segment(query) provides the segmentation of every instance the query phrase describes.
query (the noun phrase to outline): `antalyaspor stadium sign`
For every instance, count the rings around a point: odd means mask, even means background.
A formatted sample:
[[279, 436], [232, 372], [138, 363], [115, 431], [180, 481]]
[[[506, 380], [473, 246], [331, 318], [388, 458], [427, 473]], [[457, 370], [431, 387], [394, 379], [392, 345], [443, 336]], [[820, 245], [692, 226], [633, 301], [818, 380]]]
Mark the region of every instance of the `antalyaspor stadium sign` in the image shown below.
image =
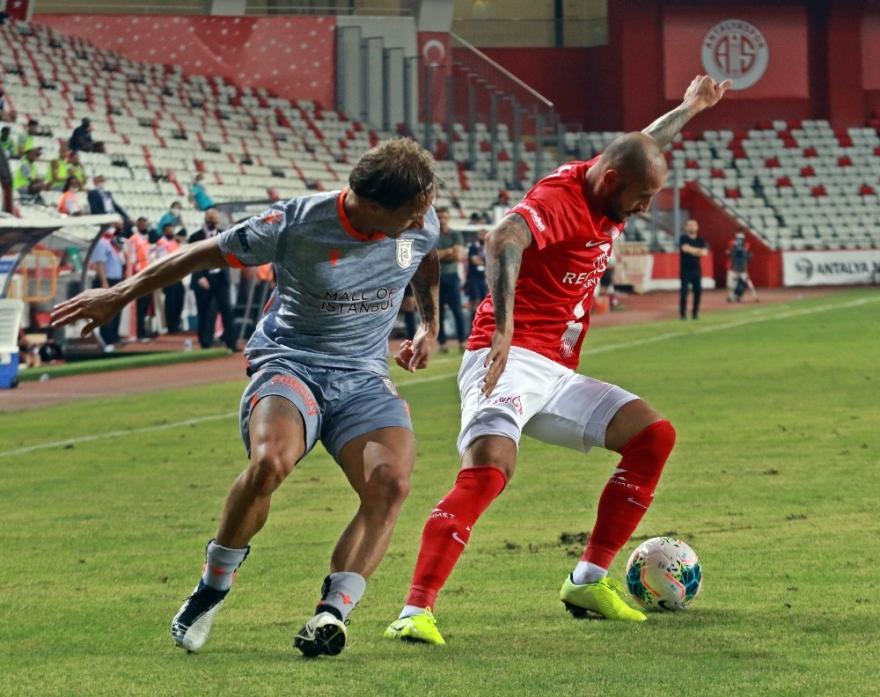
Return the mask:
[[767, 42], [764, 36], [756, 26], [743, 20], [731, 18], [723, 20], [711, 28], [703, 40], [701, 54], [703, 66], [709, 75], [719, 82], [728, 79], [732, 81], [732, 90], [743, 90], [757, 83], [766, 71], [769, 60], [769, 51]]
[[785, 286], [812, 286], [862, 284], [873, 284], [880, 283], [880, 250], [867, 250], [857, 251], [847, 251], [783, 252], [783, 278]]

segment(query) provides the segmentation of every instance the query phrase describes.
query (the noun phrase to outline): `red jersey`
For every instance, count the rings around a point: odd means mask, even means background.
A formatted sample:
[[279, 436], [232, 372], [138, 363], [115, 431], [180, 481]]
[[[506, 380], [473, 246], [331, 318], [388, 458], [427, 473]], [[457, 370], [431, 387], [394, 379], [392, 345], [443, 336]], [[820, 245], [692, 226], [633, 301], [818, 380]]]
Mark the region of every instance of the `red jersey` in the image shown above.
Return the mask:
[[[599, 158], [586, 162], [572, 162], [562, 166], [536, 184], [510, 212], [518, 214], [528, 223], [534, 241], [523, 253], [521, 269], [515, 288], [513, 345], [536, 352], [572, 369], [577, 367], [582, 344], [589, 325], [589, 312], [594, 292], [607, 266], [613, 242], [621, 234], [623, 225], [612, 221], [598, 211], [590, 211], [585, 189], [587, 171]], [[479, 306], [468, 345], [470, 350], [490, 347], [495, 327], [493, 301], [490, 293]]]

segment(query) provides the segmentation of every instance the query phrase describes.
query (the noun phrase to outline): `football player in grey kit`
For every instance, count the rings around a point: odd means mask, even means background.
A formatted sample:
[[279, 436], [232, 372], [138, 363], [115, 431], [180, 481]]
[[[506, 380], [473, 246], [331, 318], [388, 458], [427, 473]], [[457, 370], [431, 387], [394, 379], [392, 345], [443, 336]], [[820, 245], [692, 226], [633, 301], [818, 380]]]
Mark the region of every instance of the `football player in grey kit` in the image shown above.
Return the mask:
[[308, 656], [337, 654], [346, 646], [348, 617], [364, 593], [366, 582], [384, 555], [408, 487], [416, 449], [408, 407], [387, 376], [387, 341], [407, 284], [411, 282], [423, 322], [413, 341], [404, 342], [396, 362], [411, 371], [425, 367], [438, 330], [437, 316], [439, 267], [435, 246], [440, 228], [432, 206], [436, 185], [431, 156], [413, 141], [395, 138], [368, 151], [351, 170], [348, 189], [295, 198], [272, 206], [267, 212], [167, 257], [111, 289], [88, 290], [58, 306], [52, 314], [55, 326], [86, 319], [85, 336], [136, 298], [167, 286], [197, 269], [273, 263], [278, 281], [271, 301], [245, 351], [251, 380], [242, 397], [240, 424], [250, 463], [231, 486], [215, 537], [208, 543], [202, 578], [171, 623], [174, 643], [193, 652], [204, 646], [213, 621], [231, 587], [233, 575], [249, 553], [251, 540], [267, 520], [271, 495], [319, 438], [338, 463], [361, 500], [359, 509], [335, 546], [315, 613], [295, 637], [293, 644]]

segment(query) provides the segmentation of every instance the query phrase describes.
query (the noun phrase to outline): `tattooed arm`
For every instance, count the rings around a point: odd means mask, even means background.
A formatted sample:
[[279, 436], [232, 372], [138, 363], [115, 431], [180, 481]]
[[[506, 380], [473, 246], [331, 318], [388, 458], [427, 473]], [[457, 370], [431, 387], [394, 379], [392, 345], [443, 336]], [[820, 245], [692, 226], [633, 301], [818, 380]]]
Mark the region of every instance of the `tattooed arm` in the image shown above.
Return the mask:
[[702, 111], [711, 107], [719, 102], [731, 83], [728, 79], [718, 85], [709, 75], [697, 75], [686, 91], [681, 105], [660, 117], [642, 131], [653, 138], [661, 148], [669, 144], [691, 118]]
[[428, 325], [433, 330], [433, 337], [437, 334], [439, 326], [437, 316], [437, 309], [439, 305], [439, 257], [436, 249], [425, 256], [419, 266], [411, 280], [411, 284], [418, 309], [424, 325]]
[[505, 368], [513, 336], [514, 324], [513, 316], [515, 287], [521, 265], [523, 251], [532, 243], [532, 236], [528, 225], [520, 215], [514, 213], [505, 217], [489, 234], [486, 241], [486, 273], [494, 309], [495, 329], [490, 350], [483, 365], [488, 368], [482, 392], [487, 396], [491, 394]]
[[413, 295], [421, 317], [422, 322], [414, 338], [403, 342], [395, 359], [398, 365], [406, 370], [413, 371], [427, 367], [431, 351], [439, 329], [438, 313], [439, 301], [439, 257], [436, 248], [424, 257], [411, 280]]

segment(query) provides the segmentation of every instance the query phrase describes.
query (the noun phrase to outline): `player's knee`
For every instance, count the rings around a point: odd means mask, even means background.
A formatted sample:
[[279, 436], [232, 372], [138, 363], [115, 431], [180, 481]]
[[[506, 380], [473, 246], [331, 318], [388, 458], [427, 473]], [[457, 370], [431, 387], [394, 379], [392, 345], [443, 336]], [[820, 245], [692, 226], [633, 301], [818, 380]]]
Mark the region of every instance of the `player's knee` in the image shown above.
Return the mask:
[[653, 424], [644, 431], [647, 435], [647, 441], [654, 455], [659, 459], [666, 460], [674, 447], [676, 440], [676, 430], [669, 420], [663, 419]]
[[492, 467], [498, 470], [503, 474], [506, 481], [510, 480], [514, 474], [517, 449], [515, 442], [506, 437], [492, 436], [478, 438], [470, 445], [462, 461], [463, 468], [482, 467]]
[[387, 464], [374, 467], [362, 497], [364, 505], [372, 510], [380, 512], [399, 509], [409, 494], [410, 490], [409, 468]]
[[281, 449], [268, 445], [256, 447], [252, 455], [250, 470], [249, 483], [255, 494], [262, 496], [270, 494], [277, 489], [292, 470], [295, 464], [293, 457], [285, 454]]

